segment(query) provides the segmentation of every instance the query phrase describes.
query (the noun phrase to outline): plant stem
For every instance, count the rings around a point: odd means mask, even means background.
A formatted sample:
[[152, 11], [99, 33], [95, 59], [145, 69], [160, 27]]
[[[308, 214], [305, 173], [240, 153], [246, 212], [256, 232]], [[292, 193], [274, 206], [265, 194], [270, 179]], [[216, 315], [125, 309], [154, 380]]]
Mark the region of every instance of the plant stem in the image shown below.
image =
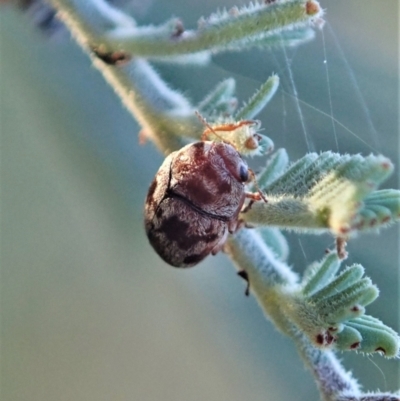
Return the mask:
[[[71, 0], [47, 0], [58, 11], [58, 15], [71, 32], [74, 38], [86, 53], [91, 57], [93, 64], [103, 75], [106, 80], [119, 96], [126, 107], [140, 124], [147, 138], [151, 139], [162, 153], [167, 154], [182, 147], [185, 143], [182, 138], [186, 132], [192, 132], [200, 137], [202, 129], [201, 124], [195, 116], [194, 111], [188, 100], [178, 92], [171, 89], [159, 76], [148, 62], [142, 59], [133, 59], [124, 65], [110, 65], [97, 58], [91, 50], [91, 44], [96, 42], [98, 35], [97, 31], [104, 22], [105, 17], [96, 5], [104, 2], [97, 0], [87, 0], [83, 1]], [[86, 15], [90, 15], [90, 20], [101, 21], [101, 24], [94, 27], [87, 22]], [[108, 24], [117, 23], [112, 13]]]
[[105, 43], [115, 48], [143, 57], [162, 56], [171, 56], [210, 50], [216, 51], [225, 48], [233, 43], [258, 35], [268, 36], [283, 31], [308, 25], [314, 19], [323, 14], [317, 2], [300, 0], [284, 2], [279, 1], [268, 5], [257, 4], [252, 7], [237, 10], [230, 15], [226, 13], [214, 16], [209, 21], [205, 20], [197, 31], [184, 31], [177, 36], [169, 33], [163, 36], [157, 35], [141, 34], [136, 28], [123, 28], [112, 31], [104, 37]]
[[276, 327], [293, 339], [299, 352], [307, 366], [313, 374], [324, 400], [329, 401], [336, 400], [340, 392], [347, 391], [353, 395], [359, 393], [357, 382], [345, 371], [332, 351], [321, 350], [312, 345], [307, 337], [296, 329], [294, 325], [283, 315], [279, 305], [282, 301], [279, 289], [281, 285], [291, 286], [296, 284], [297, 277], [287, 265], [278, 261], [256, 232], [252, 230], [241, 230], [228, 240], [226, 251], [239, 270], [245, 270], [248, 276], [250, 287], [267, 317], [273, 321]]
[[[162, 152], [166, 154], [182, 146], [186, 130], [194, 131], [194, 136], [202, 130], [194, 115], [192, 106], [183, 96], [168, 87], [145, 60], [135, 59], [122, 66], [109, 65], [97, 59], [90, 50], [99, 40], [96, 28], [90, 25], [87, 16], [91, 15], [90, 21], [103, 21], [109, 16], [109, 26], [119, 25], [120, 13], [104, 15], [101, 11], [105, 3], [101, 0], [47, 0], [58, 11], [61, 19], [70, 30], [74, 38], [91, 57], [95, 65], [122, 100], [124, 104]], [[328, 401], [337, 400], [339, 393], [345, 390], [353, 395], [358, 393], [357, 383], [346, 373], [333, 353], [320, 350], [311, 345], [308, 339], [296, 330], [293, 325], [281, 312], [278, 306], [279, 296], [276, 290], [277, 286], [286, 285], [295, 285], [297, 277], [287, 265], [277, 260], [255, 231], [242, 229], [227, 242], [227, 252], [238, 268], [248, 273], [252, 291], [266, 314], [280, 329], [294, 340], [300, 353], [316, 379], [324, 400]], [[163, 52], [180, 54], [190, 51], [197, 51], [208, 46], [222, 45], [228, 41], [214, 38], [219, 31], [223, 33], [232, 40], [241, 39], [233, 23], [229, 23], [220, 31], [215, 28], [205, 31], [194, 38], [182, 40], [173, 44], [166, 42], [155, 45], [145, 41], [138, 42], [132, 41], [127, 48], [148, 55]], [[294, 1], [286, 3], [276, 3], [276, 12], [264, 17], [268, 19], [269, 29], [281, 29], [288, 20], [292, 25], [299, 14], [305, 19], [304, 1]], [[134, 20], [123, 19], [125, 26], [134, 26]], [[247, 25], [254, 20], [243, 17], [242, 24]], [[284, 13], [288, 13], [288, 18], [282, 18]], [[123, 41], [123, 46], [128, 46], [128, 41]], [[85, 12], [81, 4], [85, 4]], [[292, 6], [296, 11], [290, 11]]]

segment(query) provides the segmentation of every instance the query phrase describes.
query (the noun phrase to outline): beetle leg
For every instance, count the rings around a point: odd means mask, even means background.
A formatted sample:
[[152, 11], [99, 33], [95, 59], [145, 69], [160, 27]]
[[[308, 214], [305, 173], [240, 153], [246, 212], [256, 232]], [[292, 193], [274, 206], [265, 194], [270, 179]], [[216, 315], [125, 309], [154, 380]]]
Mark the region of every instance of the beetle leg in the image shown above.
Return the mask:
[[256, 200], [251, 199], [247, 205], [242, 209], [241, 213], [245, 213], [249, 211], [250, 210], [252, 206], [255, 201]]
[[348, 255], [348, 252], [346, 251], [347, 239], [346, 237], [341, 236], [336, 238], [336, 247], [337, 253], [340, 259], [346, 259]]
[[245, 280], [247, 284], [245, 291], [245, 295], [248, 296], [249, 296], [250, 292], [250, 283], [248, 274], [245, 270], [241, 270], [237, 272], [238, 276]]
[[147, 140], [148, 142], [149, 136], [146, 132], [146, 131], [142, 129], [139, 133], [138, 138], [139, 140], [139, 144], [142, 145], [146, 144]]
[[94, 47], [91, 49], [94, 54], [95, 55], [105, 63], [109, 65], [116, 66], [124, 65], [130, 61], [132, 57], [131, 55], [122, 51], [107, 51], [100, 46], [98, 47]]
[[247, 227], [245, 221], [241, 219], [240, 218], [237, 222], [236, 228], [235, 232], [236, 232], [240, 229], [244, 227], [248, 228]]
[[254, 200], [258, 200], [258, 201], [262, 199], [266, 203], [268, 202], [263, 193], [259, 187], [256, 178], [256, 176], [253, 170], [252, 169], [248, 169], [249, 172], [252, 176], [253, 181], [258, 193], [258, 194], [260, 198], [259, 199], [255, 199], [254, 197], [247, 196], [249, 195], [246, 193], [246, 197], [249, 197], [253, 199]]
[[225, 230], [224, 234], [217, 244], [214, 247], [211, 251], [211, 254], [214, 255], [215, 255], [222, 250], [226, 242], [228, 235], [228, 230]]
[[245, 197], [251, 200], [250, 202], [254, 203], [256, 201], [261, 201], [263, 199], [260, 194], [261, 193], [246, 192], [245, 195]]
[[249, 199], [250, 199], [249, 203], [245, 206], [241, 212], [244, 213], [248, 212], [251, 208], [254, 203], [262, 200], [267, 203], [268, 202], [264, 195], [260, 192], [255, 193], [251, 192], [245, 192], [245, 197]]
[[238, 225], [239, 223], [237, 219], [233, 219], [228, 222], [228, 230], [230, 234], [231, 234], [235, 233], [238, 229], [239, 228]]

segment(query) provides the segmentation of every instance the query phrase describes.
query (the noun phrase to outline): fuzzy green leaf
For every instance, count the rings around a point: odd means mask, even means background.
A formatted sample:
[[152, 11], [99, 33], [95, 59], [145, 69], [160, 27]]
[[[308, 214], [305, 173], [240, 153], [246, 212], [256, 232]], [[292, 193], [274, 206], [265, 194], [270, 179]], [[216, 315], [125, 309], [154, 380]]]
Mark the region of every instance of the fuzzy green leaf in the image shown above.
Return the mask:
[[379, 320], [370, 316], [365, 316], [350, 320], [346, 324], [347, 326], [358, 331], [362, 338], [358, 351], [365, 353], [372, 353], [377, 352], [381, 353], [387, 357], [395, 357], [399, 355], [400, 345], [400, 338], [394, 330], [385, 325]]
[[[370, 215], [373, 209], [375, 214], [381, 215], [381, 221], [385, 222], [385, 210], [383, 205], [373, 205], [376, 200], [367, 198], [377, 187], [384, 180], [391, 174], [393, 167], [390, 161], [382, 156], [373, 156], [363, 157], [359, 155], [350, 156], [346, 155], [342, 156], [331, 152], [325, 152], [318, 155], [314, 153], [307, 155], [289, 167], [286, 172], [264, 188], [268, 201], [255, 203], [248, 211], [241, 216], [246, 223], [257, 226], [266, 225], [309, 231], [329, 230], [336, 235], [348, 234], [357, 229], [357, 224], [363, 216], [358, 214], [367, 211]], [[397, 199], [391, 192], [392, 208], [396, 213]], [[367, 203], [365, 208], [363, 203], [365, 199]], [[382, 194], [384, 199], [389, 203], [387, 198]]]
[[315, 38], [315, 31], [311, 28], [308, 27], [304, 28], [295, 28], [292, 30], [262, 34], [234, 42], [227, 46], [226, 49], [233, 51], [247, 50], [250, 46], [262, 48], [277, 48], [297, 46], [298, 45], [303, 44]]
[[342, 350], [359, 350], [366, 353], [377, 352], [382, 352], [389, 357], [396, 356], [399, 350], [400, 342], [398, 335], [391, 329], [377, 319], [364, 315], [366, 306], [378, 297], [378, 290], [368, 277], [363, 278], [364, 268], [359, 265], [354, 265], [337, 274], [340, 267], [340, 260], [334, 252], [326, 256], [321, 262], [315, 263], [305, 271], [305, 275], [298, 289], [290, 289], [289, 294], [285, 294], [280, 306], [288, 318], [294, 322], [301, 331], [305, 333], [316, 346], [326, 348], [334, 348]]
[[340, 268], [340, 260], [336, 253], [332, 253], [323, 260], [321, 264], [315, 265], [313, 271], [308, 272], [307, 277], [307, 281], [303, 283], [304, 287], [302, 291], [304, 295], [310, 296], [325, 286], [330, 282]]
[[268, 79], [256, 92], [247, 102], [235, 115], [235, 119], [239, 120], [246, 119], [252, 119], [257, 116], [259, 112], [263, 109], [272, 98], [276, 91], [279, 85], [279, 77], [275, 74], [268, 78]]
[[[113, 49], [117, 49], [134, 54], [135, 56], [148, 58], [155, 57], [169, 57], [181, 54], [197, 53], [206, 50], [210, 50], [214, 52], [230, 49], [237, 43], [239, 49], [243, 47], [243, 43], [247, 43], [248, 48], [253, 42], [257, 45], [262, 44], [261, 40], [271, 35], [277, 36], [280, 32], [305, 29], [313, 22], [319, 20], [323, 13], [318, 3], [312, 0], [277, 0], [270, 4], [254, 3], [241, 8], [234, 8], [229, 11], [221, 11], [199, 21], [199, 27], [197, 31], [188, 31], [180, 30], [177, 34], [152, 37], [144, 31], [129, 27], [118, 28], [108, 32], [98, 44]], [[154, 30], [158, 33], [162, 32], [162, 28]]]
[[235, 80], [232, 78], [228, 78], [217, 85], [197, 106], [197, 110], [203, 115], [212, 119], [213, 120], [222, 114], [225, 115], [230, 115], [234, 112], [237, 102], [234, 96], [236, 84]]
[[[364, 273], [364, 268], [360, 265], [354, 265], [347, 268], [342, 272], [333, 280], [327, 286], [325, 281], [320, 284], [326, 286], [320, 290], [312, 294], [315, 300], [323, 300], [335, 294], [348, 288], [359, 280], [360, 280]], [[307, 293], [306, 290], [307, 286], [302, 292]], [[338, 263], [338, 267], [335, 273], [336, 273], [340, 265]], [[337, 254], [334, 254], [336, 257], [337, 259]], [[328, 278], [334, 277], [333, 275]]]
[[284, 148], [276, 150], [270, 157], [267, 162], [266, 166], [257, 176], [257, 181], [260, 188], [264, 188], [274, 181], [278, 176], [282, 175], [283, 171], [286, 169], [289, 162], [288, 155]]
[[359, 348], [362, 340], [362, 337], [359, 331], [351, 327], [346, 325], [338, 334], [335, 343], [335, 347], [339, 350], [345, 351], [350, 350], [355, 350]]
[[366, 197], [360, 210], [353, 224], [356, 229], [363, 231], [377, 228], [378, 227], [389, 225], [400, 218], [400, 190], [386, 189], [373, 192]]

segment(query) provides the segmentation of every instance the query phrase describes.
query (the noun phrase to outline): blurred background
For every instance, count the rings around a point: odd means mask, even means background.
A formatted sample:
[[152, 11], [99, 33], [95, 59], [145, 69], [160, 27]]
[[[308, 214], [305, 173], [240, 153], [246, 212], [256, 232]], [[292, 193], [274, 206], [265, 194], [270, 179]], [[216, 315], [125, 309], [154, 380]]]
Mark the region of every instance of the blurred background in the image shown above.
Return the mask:
[[[166, 266], [150, 248], [143, 229], [142, 210], [147, 188], [163, 158], [152, 145], [138, 146], [139, 127], [76, 44], [62, 31], [50, 40], [34, 26], [30, 17], [7, 5], [0, 8], [1, 162], [2, 205], [1, 222], [1, 399], [5, 401], [78, 401], [103, 400], [168, 401], [319, 400], [319, 396], [310, 373], [304, 368], [291, 341], [281, 335], [263, 316], [254, 299], [244, 297], [245, 286], [223, 253], [209, 258], [198, 267], [183, 271]], [[288, 71], [289, 62], [300, 99], [330, 115], [331, 98], [334, 116], [355, 134], [351, 134], [336, 124], [336, 142], [331, 119], [301, 103], [312, 150], [357, 153], [383, 153], [396, 164], [396, 172], [383, 186], [399, 188], [399, 3], [395, 0], [380, 2], [369, 0], [323, 0], [327, 23], [323, 31], [316, 31], [316, 39], [295, 49], [269, 51], [257, 49], [217, 55], [208, 67], [156, 65], [158, 72], [175, 87], [197, 102], [219, 81], [230, 76], [236, 77], [238, 98], [245, 101], [273, 71], [281, 76], [281, 89], [260, 117], [266, 134], [274, 140], [276, 148], [285, 147], [293, 161], [308, 151], [294, 99]], [[377, 234], [363, 234], [349, 243], [349, 263], [362, 263], [382, 294], [367, 310], [399, 332], [399, 228], [394, 226]], [[128, 7], [140, 24], [160, 23], [173, 15], [183, 19], [186, 28], [194, 28], [198, 18], [224, 6], [243, 5], [244, 1], [135, 0]], [[395, 391], [400, 385], [400, 361], [345, 353], [339, 356], [367, 390]], [[332, 237], [288, 233], [291, 249], [289, 263], [300, 273], [311, 262], [322, 257], [325, 249], [333, 245]], [[329, 69], [330, 97], [326, 69]]]

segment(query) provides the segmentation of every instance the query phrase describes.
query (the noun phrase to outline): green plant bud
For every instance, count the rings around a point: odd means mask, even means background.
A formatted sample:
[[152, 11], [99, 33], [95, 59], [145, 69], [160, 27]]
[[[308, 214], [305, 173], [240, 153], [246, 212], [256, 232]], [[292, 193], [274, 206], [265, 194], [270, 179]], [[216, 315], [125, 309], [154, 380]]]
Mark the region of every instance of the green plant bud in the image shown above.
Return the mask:
[[328, 284], [340, 268], [340, 260], [335, 252], [328, 255], [314, 271], [314, 274], [310, 274], [308, 281], [305, 285], [303, 289], [303, 294], [308, 296], [315, 293]]
[[258, 184], [261, 189], [265, 188], [279, 176], [283, 173], [287, 166], [289, 161], [287, 153], [285, 149], [281, 148], [271, 155], [268, 159], [266, 167], [258, 174], [257, 179]]
[[197, 110], [203, 115], [207, 117], [212, 116], [217, 116], [222, 113], [232, 114], [234, 105], [233, 103], [236, 84], [235, 80], [232, 78], [228, 78], [217, 85], [197, 106]]
[[354, 329], [358, 330], [362, 337], [362, 341], [358, 350], [365, 353], [370, 353], [379, 352], [388, 357], [395, 357], [399, 355], [400, 339], [396, 333], [383, 324], [380, 326], [375, 323], [370, 325], [368, 321], [361, 319], [355, 319], [347, 322], [346, 325]]
[[320, 290], [313, 295], [314, 300], [322, 300], [326, 298], [344, 290], [360, 280], [364, 273], [364, 268], [360, 265], [354, 265], [347, 268], [336, 277], [331, 283]]
[[330, 322], [345, 322], [350, 319], [358, 317], [365, 313], [365, 308], [360, 305], [354, 305], [350, 307], [335, 308], [334, 310], [325, 312], [326, 308], [322, 311], [325, 321]]
[[365, 198], [363, 206], [359, 212], [354, 225], [358, 230], [363, 230], [374, 229], [378, 226], [390, 224], [400, 217], [400, 191], [396, 190], [382, 190], [373, 192]]
[[246, 213], [242, 213], [241, 218], [250, 225], [257, 226], [267, 225], [283, 228], [290, 228], [313, 233], [327, 230], [339, 237], [348, 236], [354, 231], [384, 225], [400, 217], [400, 192], [398, 200], [394, 192], [387, 192], [385, 201], [387, 206], [379, 204], [378, 200], [385, 196], [384, 192], [375, 197], [368, 198], [378, 185], [391, 174], [393, 167], [390, 161], [382, 156], [339, 155], [331, 152], [325, 152], [319, 155], [313, 153], [307, 155], [289, 167], [286, 172], [264, 188], [268, 198], [268, 203], [256, 203]]
[[337, 336], [335, 344], [335, 348], [342, 351], [354, 350], [358, 349], [361, 345], [362, 337], [360, 333], [355, 329], [345, 324], [343, 329]]
[[346, 288], [342, 291], [329, 297], [325, 298], [321, 301], [314, 297], [311, 297], [311, 301], [318, 303], [322, 314], [328, 316], [338, 316], [343, 314], [345, 310], [354, 310], [356, 314], [359, 306], [364, 306], [374, 301], [379, 293], [378, 289], [374, 286], [369, 278], [363, 278], [352, 285]]
[[267, 104], [271, 100], [277, 89], [279, 85], [279, 78], [276, 74], [268, 78], [268, 79], [256, 92], [236, 114], [235, 117], [236, 120], [243, 120], [252, 119], [256, 117], [259, 113]]
[[269, 194], [280, 194], [286, 192], [287, 188], [291, 187], [291, 184], [297, 180], [299, 180], [304, 174], [304, 172], [310, 164], [311, 165], [318, 157], [316, 153], [311, 153], [306, 155], [294, 163], [289, 166], [287, 171], [283, 173], [280, 177], [267, 186], [265, 189]]

